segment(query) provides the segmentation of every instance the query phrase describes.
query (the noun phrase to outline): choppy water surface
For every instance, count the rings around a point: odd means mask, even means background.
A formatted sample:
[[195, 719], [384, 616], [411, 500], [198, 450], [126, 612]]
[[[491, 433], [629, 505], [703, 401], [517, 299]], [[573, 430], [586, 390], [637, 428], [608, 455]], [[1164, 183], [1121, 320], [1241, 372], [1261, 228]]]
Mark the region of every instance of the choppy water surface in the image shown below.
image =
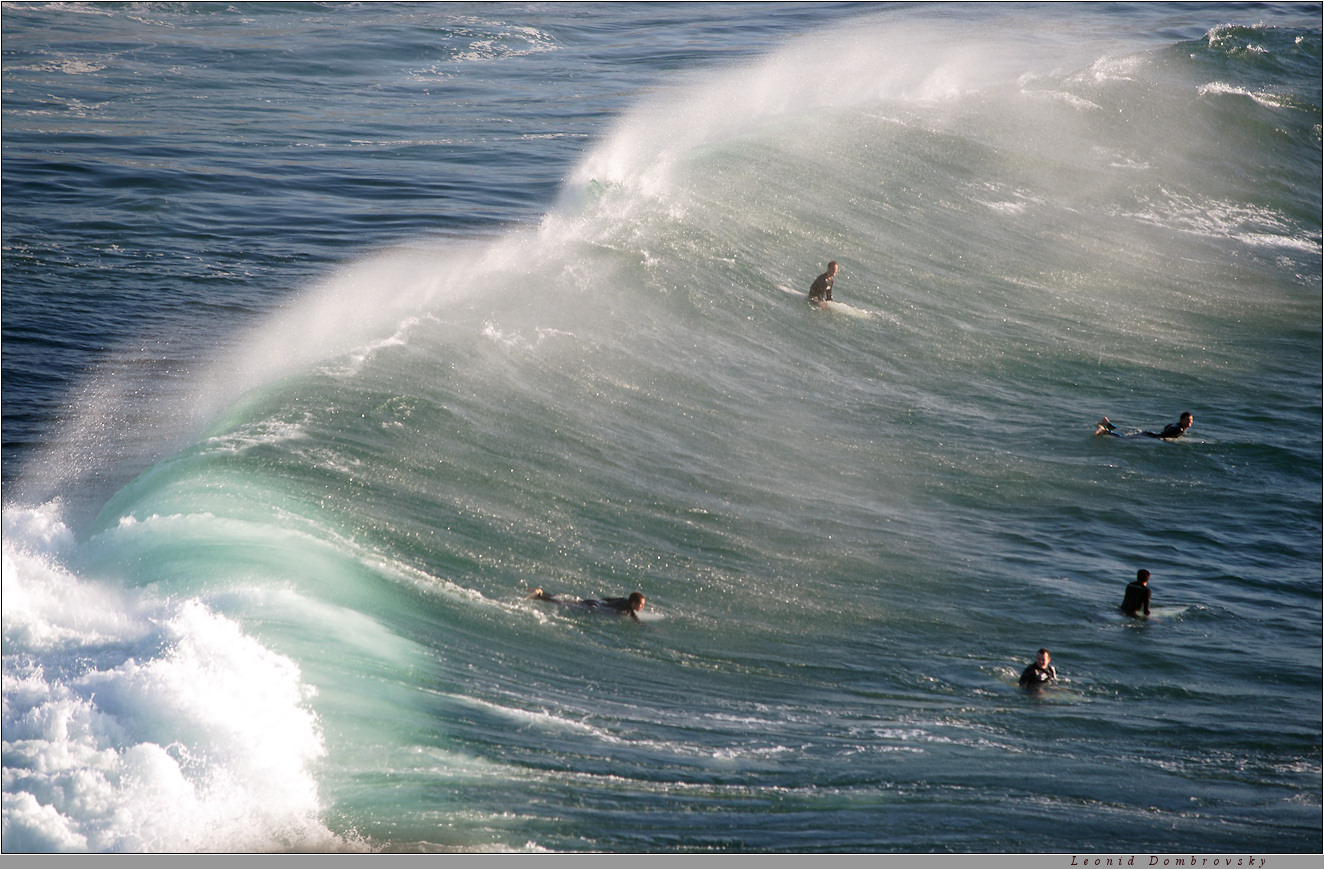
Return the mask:
[[[386, 850], [1036, 852], [1319, 851], [1321, 847], [1320, 6], [910, 5], [22, 5], [4, 6], [4, 847], [6, 851]], [[525, 600], [529, 588], [582, 596], [647, 595], [640, 624]], [[1157, 430], [1185, 410], [1196, 424], [1179, 442], [1092, 437], [1096, 419]], [[1115, 611], [1137, 567], [1153, 570], [1154, 616], [1138, 622]], [[1015, 683], [1039, 646], [1051, 648], [1060, 683], [1033, 697]], [[835, 312], [810, 309], [801, 295], [830, 258], [841, 263]]]

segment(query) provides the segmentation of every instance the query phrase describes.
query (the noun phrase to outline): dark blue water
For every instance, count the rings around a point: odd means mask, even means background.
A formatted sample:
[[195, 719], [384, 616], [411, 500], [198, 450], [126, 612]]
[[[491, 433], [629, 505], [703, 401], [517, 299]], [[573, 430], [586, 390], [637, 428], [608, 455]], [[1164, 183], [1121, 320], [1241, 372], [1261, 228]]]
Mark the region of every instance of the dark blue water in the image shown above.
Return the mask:
[[[1319, 5], [396, 4], [11, 5], [3, 9], [4, 850], [8, 851], [1213, 852], [1321, 850], [1321, 114]], [[641, 623], [525, 600], [533, 587], [586, 598], [646, 593]], [[1178, 442], [1093, 437], [1095, 420], [1157, 430], [1185, 410], [1196, 422]], [[1154, 572], [1152, 618], [1132, 621], [1115, 609], [1138, 567]], [[1040, 646], [1051, 648], [1059, 683], [1035, 696], [1015, 680]], [[830, 258], [841, 263], [834, 310], [809, 309], [802, 294]]]

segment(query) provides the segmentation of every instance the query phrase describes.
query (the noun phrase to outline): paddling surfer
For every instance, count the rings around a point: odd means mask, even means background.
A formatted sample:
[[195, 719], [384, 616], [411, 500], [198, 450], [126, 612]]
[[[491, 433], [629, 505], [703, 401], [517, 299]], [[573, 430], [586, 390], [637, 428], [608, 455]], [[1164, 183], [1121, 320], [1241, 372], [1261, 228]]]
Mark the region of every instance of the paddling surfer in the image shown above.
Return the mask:
[[1193, 415], [1189, 412], [1185, 412], [1180, 415], [1179, 421], [1168, 425], [1161, 432], [1143, 431], [1120, 434], [1116, 431], [1116, 426], [1109, 421], [1107, 417], [1102, 418], [1096, 427], [1095, 436], [1108, 435], [1127, 438], [1136, 437], [1146, 437], [1167, 440], [1174, 440], [1182, 437], [1193, 423]]
[[540, 588], [531, 591], [527, 598], [551, 602], [564, 606], [595, 612], [606, 612], [627, 616], [639, 622], [638, 612], [642, 610], [645, 604], [645, 597], [638, 591], [632, 593], [627, 597], [620, 597], [601, 599], [579, 599], [548, 594]]

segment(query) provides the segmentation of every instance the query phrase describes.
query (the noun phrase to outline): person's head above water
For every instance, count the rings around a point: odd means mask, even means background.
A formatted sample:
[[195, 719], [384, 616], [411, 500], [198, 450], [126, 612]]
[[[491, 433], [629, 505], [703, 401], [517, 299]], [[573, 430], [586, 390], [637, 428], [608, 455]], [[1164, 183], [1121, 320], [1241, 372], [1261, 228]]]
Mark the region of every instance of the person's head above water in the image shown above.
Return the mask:
[[827, 265], [827, 274], [834, 276], [838, 271], [839, 267], [837, 261], [830, 261]]
[[1150, 572], [1145, 569], [1138, 569], [1136, 577], [1137, 581], [1146, 585], [1150, 577]]
[[1041, 667], [1047, 667], [1050, 662], [1051, 658], [1049, 651], [1045, 647], [1038, 650], [1036, 658], [1036, 663]]
[[635, 592], [630, 594], [628, 599], [630, 610], [634, 612], [642, 611], [645, 603], [645, 599], [641, 592]]
[[1183, 429], [1189, 428], [1193, 422], [1193, 415], [1189, 412], [1184, 412], [1180, 415], [1179, 424]]

